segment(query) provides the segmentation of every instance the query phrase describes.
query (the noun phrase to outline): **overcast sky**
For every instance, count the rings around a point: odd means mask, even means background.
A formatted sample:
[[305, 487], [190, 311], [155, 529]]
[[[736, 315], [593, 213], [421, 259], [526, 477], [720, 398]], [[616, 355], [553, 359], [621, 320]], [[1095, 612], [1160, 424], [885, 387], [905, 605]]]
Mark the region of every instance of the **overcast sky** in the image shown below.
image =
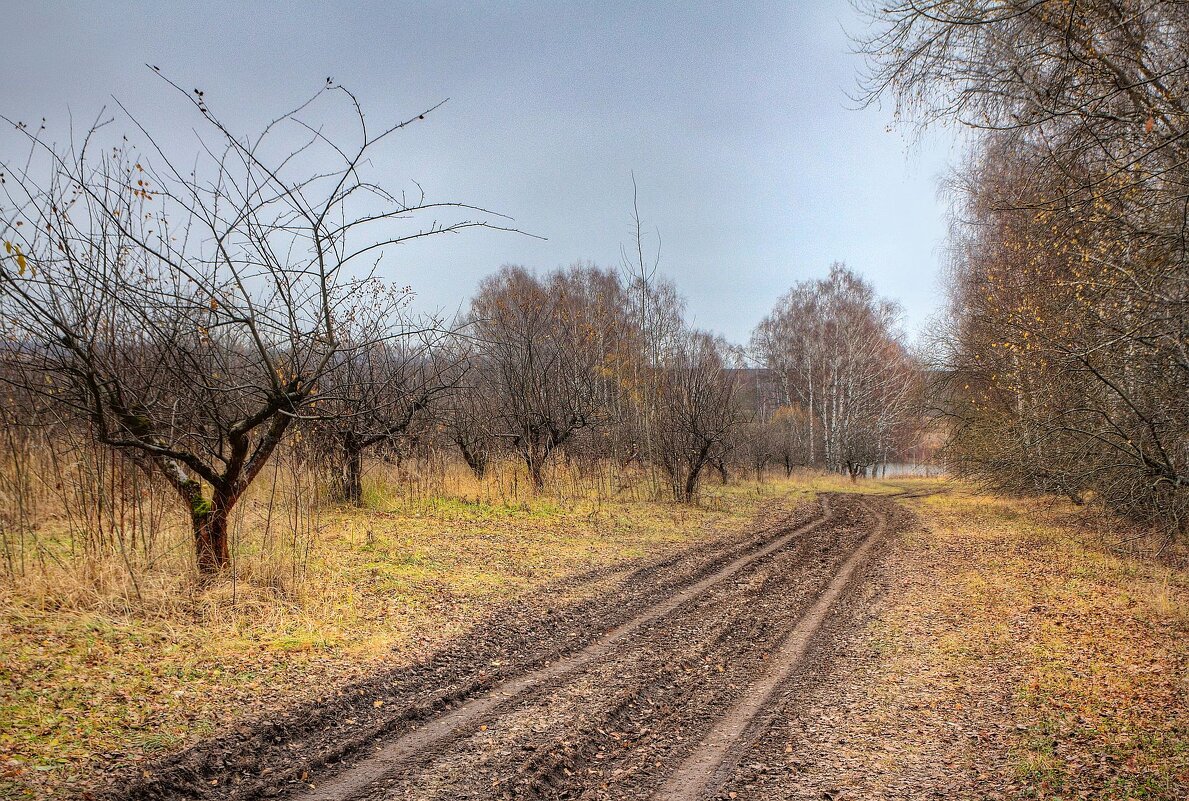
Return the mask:
[[517, 226], [546, 240], [484, 230], [430, 239], [386, 254], [384, 275], [414, 288], [420, 309], [454, 311], [482, 276], [509, 262], [543, 271], [582, 259], [615, 267], [630, 236], [631, 172], [636, 175], [644, 224], [660, 234], [662, 270], [677, 282], [697, 323], [743, 343], [756, 323], [793, 282], [823, 275], [832, 261], [843, 260], [904, 306], [909, 330], [917, 331], [943, 300], [938, 276], [945, 222], [936, 184], [957, 152], [944, 131], [919, 142], [894, 129], [888, 109], [858, 110], [849, 98], [860, 64], [846, 36], [862, 24], [846, 0], [787, 3], [347, 3], [1, 2], [6, 31], [0, 54], [0, 114], [29, 122], [45, 116], [52, 132], [66, 131], [68, 111], [78, 121], [117, 97], [155, 131], [180, 135], [196, 124], [190, 111], [143, 64], [152, 63], [187, 87], [199, 87], [219, 115], [247, 133], [319, 88], [328, 76], [356, 92], [374, 122], [399, 119], [449, 97], [448, 104], [390, 146], [384, 169], [398, 185], [416, 179], [432, 199], [465, 201], [509, 214]]

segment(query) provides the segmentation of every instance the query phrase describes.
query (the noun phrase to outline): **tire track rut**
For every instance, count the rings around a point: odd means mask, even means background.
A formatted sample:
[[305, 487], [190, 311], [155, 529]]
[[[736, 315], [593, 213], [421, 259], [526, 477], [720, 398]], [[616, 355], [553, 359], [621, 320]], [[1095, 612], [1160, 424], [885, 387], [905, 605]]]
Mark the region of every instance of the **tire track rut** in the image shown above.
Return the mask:
[[878, 545], [896, 506], [889, 500], [841, 494], [824, 497], [822, 516], [771, 539], [675, 592], [571, 654], [505, 682], [377, 748], [375, 753], [296, 796], [303, 801], [405, 799], [573, 799], [650, 798], [656, 801], [693, 801], [711, 797], [730, 776], [739, 756], [764, 727], [776, 693], [802, 666], [802, 658], [840, 598], [853, 589], [856, 575]]
[[784, 548], [796, 539], [817, 529], [834, 517], [829, 500], [823, 500], [823, 516], [779, 536], [760, 548], [737, 558], [721, 569], [689, 585], [625, 623], [619, 625], [581, 650], [530, 673], [507, 681], [381, 746], [371, 756], [297, 796], [304, 801], [345, 801], [366, 796], [370, 790], [382, 790], [377, 785], [401, 769], [404, 764], [463, 730], [480, 726], [482, 721], [520, 696], [537, 690], [551, 680], [562, 678], [597, 660], [608, 657], [630, 637], [643, 627], [668, 615], [751, 565]]
[[422, 663], [377, 674], [358, 685], [329, 693], [323, 703], [289, 709], [280, 718], [229, 731], [168, 759], [102, 798], [123, 801], [182, 799], [234, 801], [281, 797], [298, 801], [464, 801], [594, 799], [698, 800], [722, 797], [741, 756], [764, 735], [776, 695], [792, 686], [812, 686], [823, 664], [816, 656], [833, 630], [849, 625], [849, 616], [831, 613], [859, 602], [864, 584], [858, 577], [885, 534], [905, 521], [901, 509], [890, 499], [836, 492], [790, 512], [772, 506], [750, 533], [720, 538], [655, 561], [643, 561], [573, 577], [476, 625], [472, 632]]
[[766, 672], [744, 692], [737, 702], [716, 724], [701, 744], [692, 751], [670, 776], [653, 797], [654, 801], [688, 801], [702, 798], [722, 785], [733, 769], [738, 756], [772, 707], [780, 685], [794, 673], [812, 640], [841, 594], [846, 590], [856, 571], [868, 556], [886, 525], [886, 519], [878, 512], [872, 512], [875, 522], [873, 530], [851, 554], [825, 589], [784, 640]]
[[691, 724], [685, 717], [691, 710], [724, 710], [740, 686], [762, 667], [767, 652], [803, 605], [798, 593], [808, 597], [816, 593], [816, 582], [803, 582], [805, 561], [829, 563], [814, 555], [829, 550], [837, 532], [823, 528], [810, 532], [702, 595], [694, 602], [634, 633], [632, 641], [580, 672], [517, 702], [491, 721], [488, 731], [472, 732], [440, 753], [406, 767], [401, 778], [386, 789], [384, 798], [515, 798], [563, 796], [594, 780], [587, 767], [612, 757], [610, 752], [623, 749], [638, 738], [632, 732], [644, 728], [646, 740], [650, 729], [682, 731]]

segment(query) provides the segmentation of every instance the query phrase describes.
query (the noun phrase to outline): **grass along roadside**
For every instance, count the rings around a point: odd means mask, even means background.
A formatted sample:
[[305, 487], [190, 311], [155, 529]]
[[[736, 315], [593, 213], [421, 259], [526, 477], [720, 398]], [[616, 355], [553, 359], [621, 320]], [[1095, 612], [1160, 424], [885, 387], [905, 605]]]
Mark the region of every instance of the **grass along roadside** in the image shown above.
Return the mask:
[[[562, 576], [635, 557], [659, 554], [748, 524], [759, 508], [776, 499], [792, 504], [829, 489], [889, 494], [947, 486], [936, 480], [849, 481], [833, 476], [801, 475], [790, 481], [707, 483], [704, 505], [692, 508], [571, 491], [505, 498], [475, 490], [407, 497], [374, 483], [367, 508], [319, 511], [300, 582], [273, 584], [257, 539], [242, 540], [244, 570], [235, 587], [229, 581], [169, 603], [155, 602], [148, 582], [142, 609], [66, 586], [56, 595], [37, 582], [0, 588], [0, 797], [53, 797], [113, 763], [142, 760], [193, 741], [243, 717], [266, 714], [387, 665], [413, 662], [470, 626], [487, 609]], [[1189, 652], [1189, 577], [1180, 552], [1159, 560], [1125, 550], [1120, 535], [1074, 508], [1047, 500], [1017, 500], [981, 495], [958, 483], [948, 493], [902, 499], [921, 516], [923, 527], [896, 537], [882, 564], [889, 591], [874, 603], [868, 627], [856, 633], [861, 654], [839, 672], [841, 697], [824, 699], [832, 715], [818, 769], [847, 777], [850, 796], [867, 797], [897, 786], [946, 787], [954, 797], [1181, 799], [1189, 787], [1189, 708], [1185, 686]], [[50, 580], [82, 582], [62, 572]]]
[[[918, 524], [887, 538], [853, 604], [838, 608], [837, 628], [818, 643], [815, 673], [798, 678], [776, 701], [771, 729], [751, 746], [727, 791], [741, 801], [808, 799], [912, 801], [919, 799], [1183, 799], [1189, 797], [1189, 703], [1186, 690], [1189, 577], [1182, 552], [1162, 560], [1130, 550], [1109, 522], [1050, 499], [1018, 500], [979, 494], [957, 481], [940, 494], [907, 493], [899, 501], [917, 513]], [[867, 486], [882, 493], [895, 484], [879, 482]]]
[[[987, 783], [968, 797], [1143, 799], [1189, 798], [1189, 576], [1182, 551], [1162, 560], [1128, 551], [1122, 538], [1107, 525], [1068, 505], [1047, 500], [1014, 500], [961, 491], [907, 501], [921, 516], [925, 528], [906, 534], [891, 556], [891, 573], [901, 579], [870, 632], [880, 658], [872, 693], [882, 696], [899, 731], [929, 732], [914, 742], [901, 742], [902, 750], [950, 761]], [[958, 750], [938, 738], [965, 738]]]
[[412, 663], [465, 630], [488, 609], [556, 578], [603, 565], [661, 553], [747, 525], [759, 508], [777, 497], [790, 505], [841, 483], [831, 478], [804, 477], [797, 481], [709, 485], [702, 505], [692, 507], [571, 492], [493, 500], [480, 491], [409, 499], [373, 484], [367, 509], [332, 508], [318, 512], [303, 561], [301, 581], [283, 582], [260, 566], [268, 564], [259, 539], [243, 538], [237, 579], [173, 598], [178, 586], [164, 578], [154, 590], [152, 573], [139, 577], [142, 607], [100, 581], [88, 589], [85, 564], [49, 561], [45, 573], [0, 586], [0, 797], [47, 797], [62, 793], [112, 764], [141, 761], [196, 740], [241, 718], [266, 714], [387, 665]]

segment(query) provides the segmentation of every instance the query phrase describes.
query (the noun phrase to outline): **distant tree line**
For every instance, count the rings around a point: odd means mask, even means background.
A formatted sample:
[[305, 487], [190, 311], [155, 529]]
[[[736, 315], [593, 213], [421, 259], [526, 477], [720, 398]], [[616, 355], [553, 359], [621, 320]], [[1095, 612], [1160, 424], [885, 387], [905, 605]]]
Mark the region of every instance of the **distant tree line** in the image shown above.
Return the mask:
[[751, 348], [766, 369], [774, 405], [767, 436], [779, 444], [778, 460], [788, 468], [790, 464], [821, 465], [853, 476], [866, 475], [879, 465], [894, 461], [910, 450], [921, 432], [921, 371], [907, 348], [899, 324], [899, 307], [877, 297], [873, 288], [843, 265], [835, 263], [826, 279], [804, 282], [791, 289], [754, 331]]
[[871, 59], [867, 96], [892, 95], [902, 111], [926, 123], [957, 121], [974, 133], [969, 159], [952, 181], [956, 206], [951, 243], [951, 321], [937, 349], [938, 397], [954, 429], [946, 457], [954, 469], [1007, 490], [1063, 493], [1079, 503], [1094, 500], [1136, 519], [1182, 533], [1189, 528], [1189, 169], [1189, 6], [1179, 2], [1122, 0], [895, 3], [872, 6], [873, 34], [863, 43]]
[[[312, 100], [251, 139], [231, 134], [198, 91], [184, 93], [207, 128], [198, 162], [170, 159], [151, 137], [142, 151], [124, 141], [101, 147], [102, 125], [66, 146], [51, 146], [42, 130], [15, 129], [29, 153], [4, 165], [0, 235], [0, 377], [5, 395], [5, 424], [81, 434], [169, 485], [192, 526], [197, 567], [214, 574], [229, 563], [232, 511], [286, 441], [323, 469], [338, 500], [362, 504], [368, 460], [401, 458], [411, 447], [454, 453], [482, 478], [495, 458], [515, 458], [535, 489], [544, 488], [557, 461], [612, 464], [654, 483], [656, 496], [691, 503], [709, 470], [726, 480], [732, 468], [823, 466], [858, 477], [902, 455], [919, 429], [919, 373], [898, 332], [896, 309], [847, 269], [835, 265], [827, 279], [796, 286], [756, 331], [749, 353], [688, 324], [676, 289], [645, 262], [637, 217], [637, 257], [614, 270], [583, 263], [541, 275], [509, 265], [484, 280], [458, 320], [419, 318], [408, 312], [408, 290], [380, 280], [375, 269], [383, 247], [471, 227], [500, 227], [491, 212], [387, 190], [366, 175], [374, 149], [416, 118], [374, 131], [350, 94], [330, 84]], [[332, 102], [346, 103], [354, 130], [335, 141], [309, 115]]]

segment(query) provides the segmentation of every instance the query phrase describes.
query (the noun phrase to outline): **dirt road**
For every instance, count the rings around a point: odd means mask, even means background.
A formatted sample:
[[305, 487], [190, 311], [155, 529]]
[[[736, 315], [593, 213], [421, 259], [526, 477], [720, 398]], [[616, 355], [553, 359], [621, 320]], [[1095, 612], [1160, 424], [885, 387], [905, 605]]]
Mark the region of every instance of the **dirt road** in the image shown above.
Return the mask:
[[557, 610], [525, 606], [476, 628], [476, 636], [429, 665], [395, 672], [328, 699], [325, 705], [237, 732], [189, 751], [119, 791], [122, 798], [188, 797], [330, 799], [652, 798], [661, 801], [715, 798], [733, 778], [748, 747], [763, 737], [775, 698], [786, 684], [815, 670], [813, 647], [833, 627], [848, 625], [847, 609], [873, 551], [889, 529], [901, 524], [904, 515], [892, 500], [832, 494], [743, 541], [705, 546], [620, 574], [593, 573], [573, 580], [607, 587], [598, 597]]

